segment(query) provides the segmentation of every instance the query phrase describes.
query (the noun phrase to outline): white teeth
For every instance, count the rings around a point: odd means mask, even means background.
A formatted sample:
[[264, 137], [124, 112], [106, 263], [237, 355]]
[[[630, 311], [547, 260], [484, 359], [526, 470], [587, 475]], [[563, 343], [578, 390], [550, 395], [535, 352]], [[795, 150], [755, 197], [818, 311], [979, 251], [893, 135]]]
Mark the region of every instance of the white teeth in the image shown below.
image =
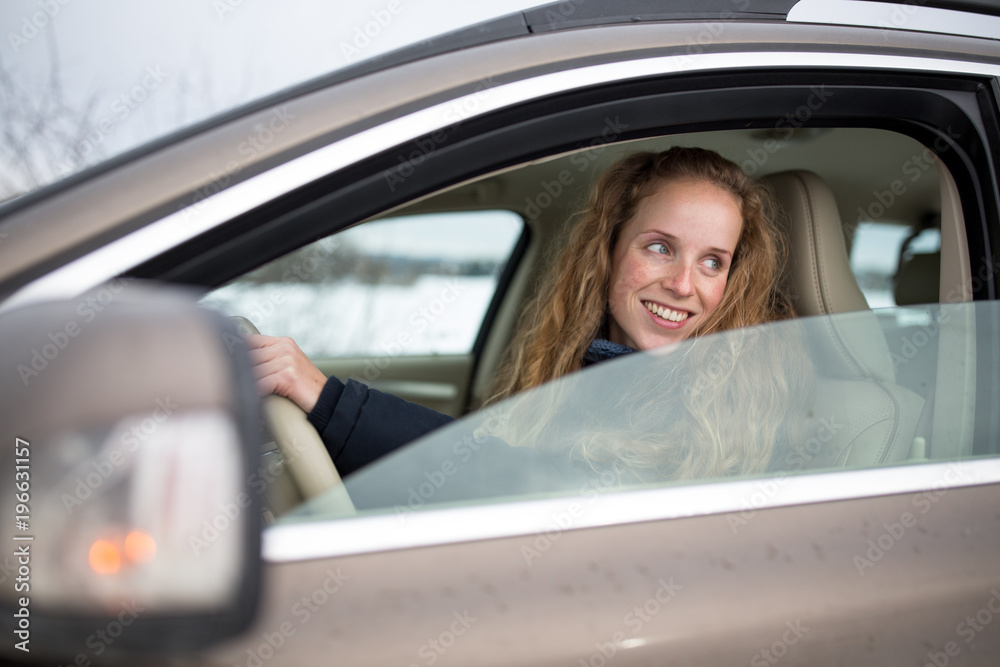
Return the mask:
[[683, 321], [689, 317], [689, 313], [681, 311], [677, 311], [654, 304], [650, 302], [643, 302], [643, 305], [652, 313], [663, 319], [670, 321], [677, 322]]

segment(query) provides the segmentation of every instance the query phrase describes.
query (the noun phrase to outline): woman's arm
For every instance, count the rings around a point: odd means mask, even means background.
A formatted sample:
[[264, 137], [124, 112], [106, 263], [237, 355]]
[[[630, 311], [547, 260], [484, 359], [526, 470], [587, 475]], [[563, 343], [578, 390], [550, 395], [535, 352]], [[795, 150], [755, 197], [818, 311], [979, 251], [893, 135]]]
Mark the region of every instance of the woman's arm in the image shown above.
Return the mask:
[[336, 377], [327, 378], [291, 339], [252, 335], [247, 341], [258, 378], [257, 386], [262, 396], [272, 393], [288, 397], [307, 413], [308, 420], [318, 431], [339, 473], [344, 476], [420, 437], [450, 422], [452, 418], [425, 407], [373, 389], [353, 380], [343, 383]]

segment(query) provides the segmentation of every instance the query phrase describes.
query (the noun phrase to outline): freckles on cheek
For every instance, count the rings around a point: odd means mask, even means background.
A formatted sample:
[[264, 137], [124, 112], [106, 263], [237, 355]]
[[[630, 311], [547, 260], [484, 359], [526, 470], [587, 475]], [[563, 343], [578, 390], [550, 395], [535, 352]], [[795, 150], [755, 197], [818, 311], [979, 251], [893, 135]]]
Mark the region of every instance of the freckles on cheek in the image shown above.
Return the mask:
[[721, 303], [725, 292], [726, 285], [726, 281], [722, 281], [713, 286], [711, 290], [709, 290], [707, 300], [709, 300], [710, 309], [713, 310]]
[[619, 273], [618, 287], [621, 292], [628, 293], [644, 285], [645, 273], [641, 264], [633, 259], [632, 261], [627, 261], [624, 265]]

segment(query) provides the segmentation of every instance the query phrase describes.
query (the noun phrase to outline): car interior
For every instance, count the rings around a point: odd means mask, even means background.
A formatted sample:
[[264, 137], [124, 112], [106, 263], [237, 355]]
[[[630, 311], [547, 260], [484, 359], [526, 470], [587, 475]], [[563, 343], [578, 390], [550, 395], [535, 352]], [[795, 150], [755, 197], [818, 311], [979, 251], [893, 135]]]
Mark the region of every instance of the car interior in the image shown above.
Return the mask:
[[[717, 151], [769, 185], [780, 205], [790, 244], [787, 285], [800, 317], [862, 311], [872, 314], [855, 327], [830, 327], [824, 339], [813, 343], [825, 348], [823, 358], [839, 360], [833, 367], [816, 369], [821, 379], [817, 412], [838, 417], [850, 425], [824, 446], [815, 467], [867, 467], [927, 458], [971, 454], [972, 403], [950, 392], [929, 397], [925, 387], [907, 386], [906, 365], [898, 372], [891, 356], [901, 340], [925, 323], [875, 311], [858, 283], [879, 283], [878, 306], [930, 303], [971, 300], [969, 261], [958, 191], [947, 169], [923, 144], [905, 135], [885, 129], [836, 127], [732, 130], [681, 134], [614, 143], [597, 140], [588, 148], [545, 157], [475, 178], [393, 209], [359, 225], [381, 220], [496, 210], [515, 211], [524, 221], [524, 232], [510, 255], [495, 269], [494, 293], [473, 346], [461, 353], [398, 355], [372, 376], [364, 376], [373, 359], [363, 355], [325, 356], [312, 358], [325, 374], [362, 380], [373, 386], [459, 418], [481, 405], [505, 347], [515, 330], [518, 314], [598, 175], [619, 158], [634, 151], [665, 149], [673, 145], [699, 146]], [[336, 484], [336, 473], [305, 456], [297, 463], [290, 461], [295, 480], [272, 483], [269, 501], [274, 516]], [[939, 362], [939, 381], [974, 392], [974, 356], [974, 347], [957, 332], [938, 348], [962, 365]], [[928, 230], [941, 240], [914, 253], [907, 246]], [[272, 262], [277, 266], [300, 262], [309, 245]], [[864, 259], [880, 258], [883, 274], [873, 277]], [[333, 503], [349, 514], [349, 498]], [[281, 458], [274, 445], [264, 456]], [[893, 232], [894, 243], [885, 243], [885, 230]], [[883, 233], [866, 238], [872, 225]]]

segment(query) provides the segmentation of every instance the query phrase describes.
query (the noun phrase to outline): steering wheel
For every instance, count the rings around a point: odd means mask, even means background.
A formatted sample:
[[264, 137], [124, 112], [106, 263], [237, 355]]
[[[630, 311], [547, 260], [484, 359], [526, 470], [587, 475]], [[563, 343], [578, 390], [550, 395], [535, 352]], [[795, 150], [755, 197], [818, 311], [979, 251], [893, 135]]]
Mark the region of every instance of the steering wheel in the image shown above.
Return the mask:
[[[302, 498], [307, 501], [317, 498], [312, 505], [322, 505], [317, 511], [325, 515], [353, 515], [357, 512], [318, 432], [307, 420], [306, 414], [297, 404], [285, 397], [271, 394], [263, 399], [262, 404], [265, 421], [283, 458], [283, 463]], [[243, 335], [260, 333], [254, 324], [244, 317], [234, 316], [238, 331]]]

